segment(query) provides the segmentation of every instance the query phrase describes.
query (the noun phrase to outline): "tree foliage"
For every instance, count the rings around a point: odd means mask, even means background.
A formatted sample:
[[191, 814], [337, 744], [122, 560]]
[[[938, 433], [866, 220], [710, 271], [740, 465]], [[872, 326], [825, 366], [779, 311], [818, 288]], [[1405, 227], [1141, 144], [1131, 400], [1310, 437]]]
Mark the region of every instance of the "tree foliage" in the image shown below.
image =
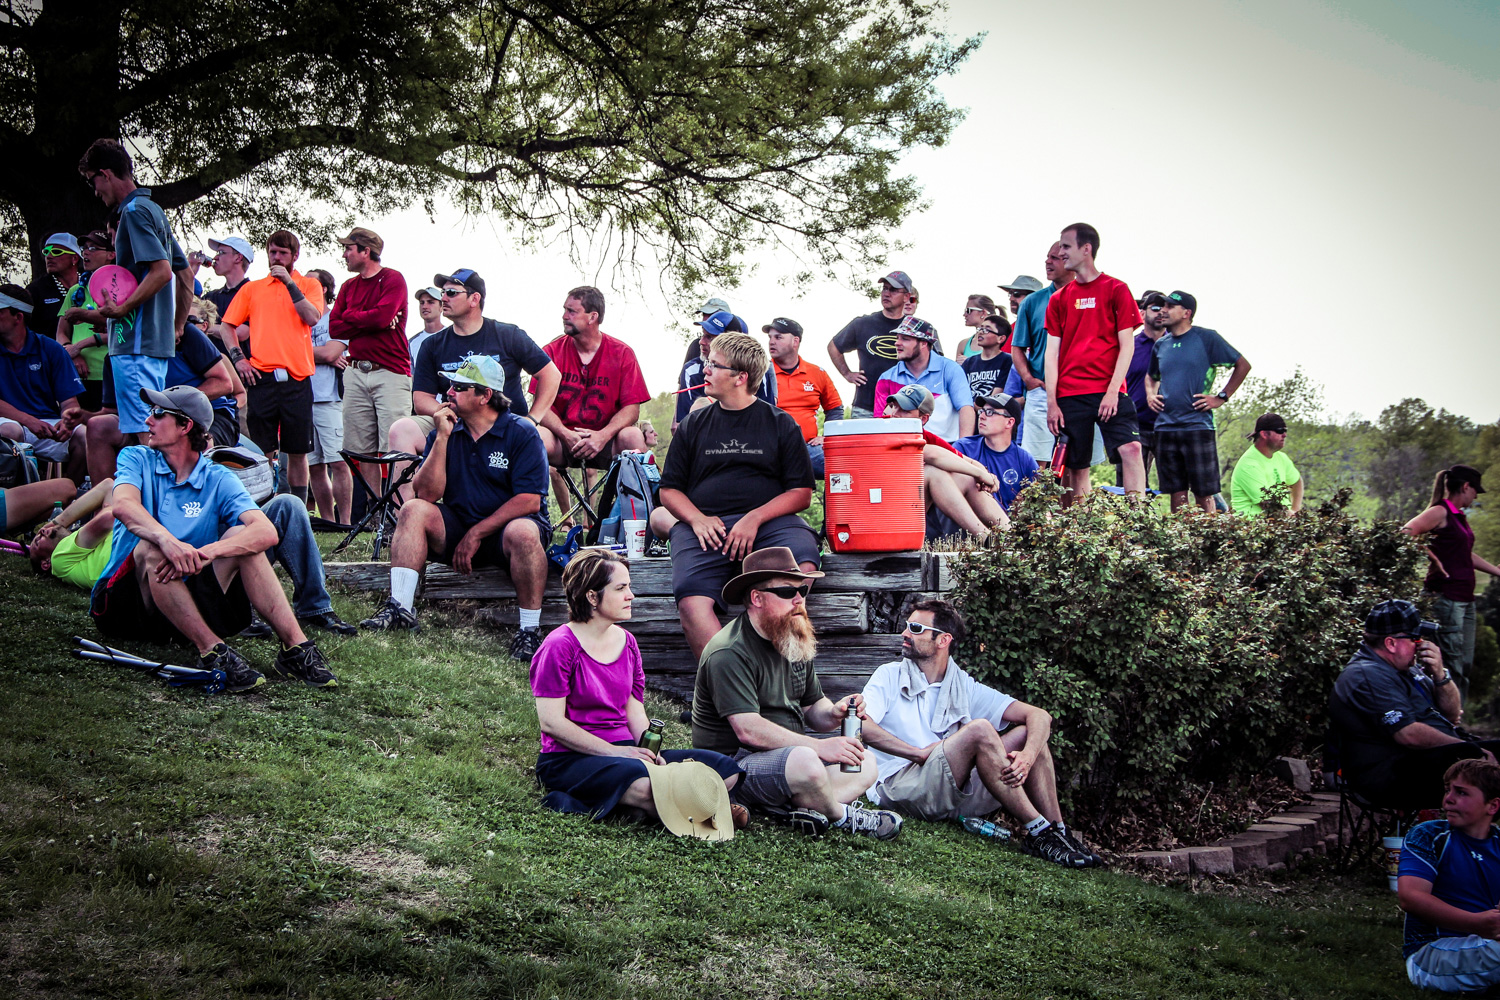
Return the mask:
[[979, 39], [951, 42], [934, 27], [942, 8], [909, 0], [485, 0], [374, 0], [351, 7], [296, 0], [275, 3], [132, 0], [115, 5], [22, 4], [0, 0], [0, 42], [8, 56], [0, 78], [0, 130], [7, 152], [0, 179], [10, 247], [23, 225], [33, 248], [52, 229], [81, 230], [99, 222], [101, 210], [76, 175], [77, 157], [98, 136], [123, 136], [133, 145], [159, 201], [193, 223], [212, 221], [258, 238], [284, 224], [315, 238], [360, 217], [420, 201], [433, 214], [442, 200], [513, 225], [535, 239], [559, 233], [628, 264], [644, 246], [665, 264], [674, 286], [735, 282], [738, 256], [750, 245], [784, 245], [806, 269], [869, 265], [886, 251], [885, 232], [921, 202], [915, 182], [897, 173], [897, 160], [911, 146], [942, 145], [959, 119], [934, 86], [977, 46]]

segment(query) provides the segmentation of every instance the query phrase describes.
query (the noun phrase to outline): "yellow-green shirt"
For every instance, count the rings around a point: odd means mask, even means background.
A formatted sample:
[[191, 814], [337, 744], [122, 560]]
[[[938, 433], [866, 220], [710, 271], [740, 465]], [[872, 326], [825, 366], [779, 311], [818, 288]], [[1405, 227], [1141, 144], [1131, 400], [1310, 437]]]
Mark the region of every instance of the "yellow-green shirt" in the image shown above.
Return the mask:
[[[85, 348], [80, 352], [89, 368], [84, 378], [88, 381], [102, 381], [104, 374], [103, 366], [108, 355], [107, 330], [85, 323], [75, 323], [72, 327], [72, 343], [76, 344], [91, 338], [97, 333], [101, 337], [98, 346]], [[90, 293], [86, 283], [80, 282], [67, 291], [59, 313], [60, 317], [68, 309], [77, 307], [93, 310], [98, 308]], [[55, 337], [56, 330], [45, 332]]]

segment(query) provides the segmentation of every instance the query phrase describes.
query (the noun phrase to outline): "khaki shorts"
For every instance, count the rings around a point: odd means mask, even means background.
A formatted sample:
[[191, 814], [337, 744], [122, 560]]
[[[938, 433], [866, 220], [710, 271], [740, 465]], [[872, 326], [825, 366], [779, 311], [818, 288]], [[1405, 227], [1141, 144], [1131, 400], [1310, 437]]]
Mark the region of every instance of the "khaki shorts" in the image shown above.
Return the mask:
[[380, 369], [364, 372], [352, 365], [344, 370], [343, 423], [345, 449], [362, 454], [378, 454], [388, 450], [390, 426], [398, 419], [411, 414], [411, 376]]
[[946, 757], [944, 743], [935, 748], [924, 764], [910, 763], [886, 779], [877, 783], [874, 789], [879, 798], [879, 804], [918, 818], [928, 820], [956, 819], [961, 816], [985, 816], [999, 809], [1000, 805], [983, 785], [976, 766], [971, 772], [962, 787], [954, 777]]
[[319, 465], [344, 462], [339, 453], [343, 448], [343, 427], [342, 402], [334, 401], [313, 403], [312, 417], [313, 429], [313, 448], [307, 459], [310, 465]]

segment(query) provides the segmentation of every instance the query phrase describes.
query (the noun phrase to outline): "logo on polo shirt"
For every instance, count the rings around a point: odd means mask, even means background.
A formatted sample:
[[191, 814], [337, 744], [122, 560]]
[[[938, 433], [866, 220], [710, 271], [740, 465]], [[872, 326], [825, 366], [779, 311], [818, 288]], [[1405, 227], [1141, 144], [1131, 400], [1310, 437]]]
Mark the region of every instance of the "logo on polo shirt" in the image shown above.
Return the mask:
[[34, 362], [29, 365], [29, 370], [34, 371], [40, 371], [42, 366], [39, 362]]
[[812, 393], [817, 391], [814, 385], [810, 382], [805, 381], [802, 387], [804, 392]]
[[1090, 297], [1088, 298], [1079, 298], [1074, 301], [1074, 308], [1078, 310], [1088, 309], [1092, 309], [1096, 307], [1096, 298]]
[[489, 456], [488, 464], [490, 468], [503, 469], [508, 469], [509, 464], [507, 456], [502, 452], [492, 452]]
[[196, 518], [200, 516], [202, 512], [202, 506], [200, 502], [196, 501], [190, 501], [182, 504], [182, 510], [185, 517], [190, 518]]
[[1383, 720], [1386, 725], [1396, 725], [1403, 719], [1403, 713], [1399, 710], [1392, 710], [1384, 714]]

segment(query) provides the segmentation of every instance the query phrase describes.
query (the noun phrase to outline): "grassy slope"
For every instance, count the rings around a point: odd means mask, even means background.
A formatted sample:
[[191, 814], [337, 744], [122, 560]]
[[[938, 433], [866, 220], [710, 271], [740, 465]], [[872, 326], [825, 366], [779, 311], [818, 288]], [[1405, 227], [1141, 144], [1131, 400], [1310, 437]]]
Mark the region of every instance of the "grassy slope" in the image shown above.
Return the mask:
[[[66, 655], [83, 622], [84, 595], [30, 578], [21, 559], [0, 563], [5, 670], [0, 708], [0, 996], [626, 997], [799, 996], [928, 997], [1362, 997], [1414, 995], [1398, 969], [1399, 927], [1392, 899], [1371, 881], [1288, 885], [1272, 902], [1149, 885], [1123, 874], [1064, 872], [940, 825], [911, 823], [895, 845], [836, 837], [813, 843], [778, 830], [756, 830], [726, 846], [680, 841], [650, 829], [582, 821], [543, 812], [531, 776], [536, 728], [523, 668], [504, 657], [504, 636], [444, 625], [430, 610], [422, 636], [363, 637], [325, 644], [344, 687], [331, 696], [275, 683], [264, 696], [207, 698]], [[337, 597], [340, 613], [356, 618], [368, 604]], [[257, 663], [273, 655], [264, 642], [243, 644]], [[687, 734], [674, 722], [670, 741], [682, 746]]]

